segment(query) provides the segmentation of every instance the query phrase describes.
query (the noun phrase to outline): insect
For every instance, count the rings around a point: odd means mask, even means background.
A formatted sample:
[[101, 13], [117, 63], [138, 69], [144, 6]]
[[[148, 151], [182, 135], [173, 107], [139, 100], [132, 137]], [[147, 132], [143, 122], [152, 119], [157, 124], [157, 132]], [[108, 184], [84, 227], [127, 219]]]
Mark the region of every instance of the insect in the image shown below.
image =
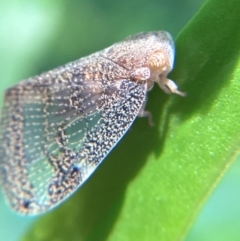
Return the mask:
[[173, 67], [174, 55], [174, 44], [169, 33], [162, 31], [137, 34], [96, 53], [24, 81], [6, 90], [1, 119], [0, 144], [0, 183], [6, 198], [12, 209], [21, 214], [29, 215], [42, 213], [51, 209], [63, 201], [85, 182], [107, 155], [123, 136], [129, 128], [137, 116], [150, 116], [149, 112], [145, 110], [147, 92], [152, 89], [155, 81], [167, 94], [174, 93], [184, 97], [184, 92], [179, 91], [176, 84], [166, 77]]

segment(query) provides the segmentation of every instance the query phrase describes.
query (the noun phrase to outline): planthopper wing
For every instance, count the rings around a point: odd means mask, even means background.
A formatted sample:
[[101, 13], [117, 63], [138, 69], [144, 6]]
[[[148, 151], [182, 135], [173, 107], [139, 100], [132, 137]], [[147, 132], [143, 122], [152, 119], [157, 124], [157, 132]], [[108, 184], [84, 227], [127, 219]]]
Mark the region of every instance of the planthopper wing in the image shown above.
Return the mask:
[[37, 214], [48, 210], [57, 205], [70, 195], [87, 179], [129, 128], [136, 117], [146, 97], [147, 84], [139, 84], [128, 79], [121, 79], [109, 81], [102, 80], [86, 80], [80, 73], [76, 74], [63, 68], [60, 72], [52, 71], [22, 82], [6, 91], [5, 102], [2, 113], [0, 140], [0, 180], [4, 193], [13, 209], [22, 214]]

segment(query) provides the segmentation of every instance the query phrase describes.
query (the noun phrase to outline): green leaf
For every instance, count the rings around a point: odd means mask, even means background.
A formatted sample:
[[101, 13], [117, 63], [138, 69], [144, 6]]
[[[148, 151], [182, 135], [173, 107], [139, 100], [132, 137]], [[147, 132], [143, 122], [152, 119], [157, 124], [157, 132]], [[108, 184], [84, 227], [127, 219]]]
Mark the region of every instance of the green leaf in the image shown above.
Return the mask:
[[190, 23], [186, 26], [177, 39], [177, 56], [176, 67], [171, 75], [187, 93], [187, 97], [182, 99], [177, 96], [166, 97], [156, 87], [150, 95], [148, 106], [153, 115], [155, 123], [154, 129], [149, 127], [146, 119], [138, 119], [132, 128], [87, 183], [70, 199], [57, 209], [43, 216], [33, 227], [24, 240], [115, 240], [161, 240], [174, 241], [183, 238], [191, 225], [201, 206], [239, 151], [240, 141], [240, 94], [240, 64], [239, 60], [240, 48], [240, 34], [239, 30], [240, 14], [240, 2], [236, 0], [229, 1], [221, 0], [209, 0]]

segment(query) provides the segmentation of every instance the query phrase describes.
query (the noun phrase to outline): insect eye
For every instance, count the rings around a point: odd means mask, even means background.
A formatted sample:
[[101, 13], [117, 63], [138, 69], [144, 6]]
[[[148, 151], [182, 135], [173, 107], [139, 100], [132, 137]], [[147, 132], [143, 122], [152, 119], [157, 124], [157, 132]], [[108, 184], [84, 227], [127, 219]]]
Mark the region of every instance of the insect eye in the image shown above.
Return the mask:
[[149, 61], [149, 67], [154, 70], [158, 70], [161, 71], [164, 67], [169, 65], [167, 58], [163, 51], [158, 51], [156, 52], [150, 56]]

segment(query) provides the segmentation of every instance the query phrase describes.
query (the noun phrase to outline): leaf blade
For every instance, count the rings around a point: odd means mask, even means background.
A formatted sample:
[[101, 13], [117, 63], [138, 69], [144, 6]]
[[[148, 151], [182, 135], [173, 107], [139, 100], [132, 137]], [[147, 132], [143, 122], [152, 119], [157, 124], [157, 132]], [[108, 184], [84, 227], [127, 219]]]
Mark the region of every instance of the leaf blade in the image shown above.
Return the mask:
[[[227, 166], [230, 165], [236, 152], [238, 152], [240, 141], [238, 135], [240, 127], [238, 123], [239, 117], [239, 95], [240, 87], [237, 80], [240, 76], [238, 56], [240, 47], [238, 43], [240, 37], [236, 30], [236, 25], [239, 19], [238, 13], [240, 8], [238, 1], [225, 2], [221, 0], [213, 0], [207, 2], [199, 13], [182, 32], [177, 41], [177, 64], [172, 76], [180, 82], [184, 82], [181, 88], [189, 93], [187, 98], [181, 100], [177, 97], [172, 97], [171, 101], [164, 105], [161, 118], [159, 109], [165, 97], [159, 97], [159, 90], [154, 90], [149, 99], [149, 105], [158, 127], [157, 131], [151, 130], [144, 124], [144, 120], [138, 120], [133, 129], [124, 139], [89, 182], [76, 196], [65, 205], [42, 219], [36, 226], [43, 236], [63, 240], [70, 237], [74, 240], [126, 240], [178, 240], [183, 238], [208, 193], [213, 187]], [[59, 233], [55, 230], [59, 229], [58, 216], [63, 216], [68, 220]], [[33, 231], [26, 240], [39, 240]], [[53, 228], [44, 235], [44, 231], [50, 223], [54, 223]], [[230, 11], [232, 18], [227, 18], [226, 13]], [[92, 201], [96, 195], [98, 200]], [[140, 150], [143, 144], [145, 150]]]

